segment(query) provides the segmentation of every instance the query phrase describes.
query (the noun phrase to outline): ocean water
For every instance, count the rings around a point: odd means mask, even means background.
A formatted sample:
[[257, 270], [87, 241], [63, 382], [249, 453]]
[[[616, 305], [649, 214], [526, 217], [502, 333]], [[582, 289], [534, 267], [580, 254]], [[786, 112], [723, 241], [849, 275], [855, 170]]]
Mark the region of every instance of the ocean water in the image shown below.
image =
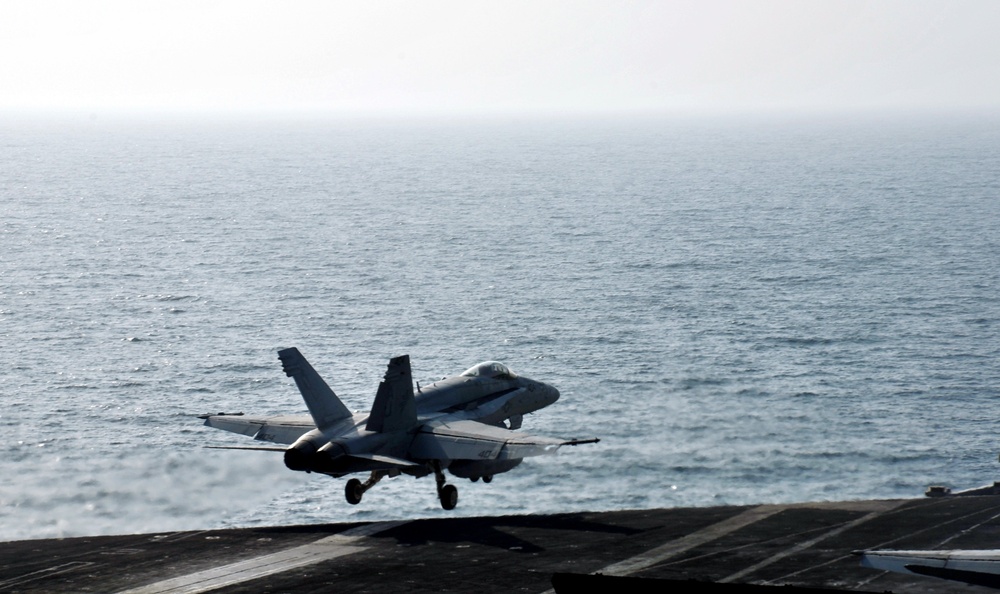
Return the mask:
[[[0, 540], [294, 523], [918, 496], [929, 483], [971, 488], [998, 478], [1000, 368], [1000, 117], [927, 115], [677, 120], [362, 121], [61, 118], [0, 118], [0, 484]], [[294, 385], [282, 372], [275, 351], [296, 345], [351, 408], [366, 410], [390, 356], [410, 353], [415, 378], [426, 383], [490, 358], [561, 389], [560, 402], [525, 418], [524, 430], [563, 438], [599, 436], [602, 442], [532, 459], [488, 485], [455, 480], [461, 499], [453, 513], [439, 509], [432, 480], [401, 477], [379, 483], [358, 507], [345, 504], [342, 479], [288, 472], [277, 454], [206, 449], [204, 445], [254, 445], [249, 438], [203, 427], [196, 414], [223, 410], [268, 415], [306, 411]]]

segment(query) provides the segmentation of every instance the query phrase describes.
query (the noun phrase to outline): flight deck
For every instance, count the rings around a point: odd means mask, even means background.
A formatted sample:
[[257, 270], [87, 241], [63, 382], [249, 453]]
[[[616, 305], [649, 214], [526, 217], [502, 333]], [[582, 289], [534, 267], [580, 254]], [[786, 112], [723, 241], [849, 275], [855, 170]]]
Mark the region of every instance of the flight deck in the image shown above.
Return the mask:
[[991, 592], [985, 588], [926, 577], [884, 572], [861, 567], [854, 551], [866, 549], [993, 549], [1000, 535], [1000, 496], [984, 496], [570, 513], [556, 515], [484, 517], [345, 524], [330, 524], [40, 540], [0, 543], [0, 592], [127, 592], [131, 593], [256, 592], [523, 592], [553, 592], [553, 576], [601, 575], [676, 581], [671, 591], [704, 591], [704, 582], [733, 585], [723, 591], [740, 591], [736, 583], [873, 592]]

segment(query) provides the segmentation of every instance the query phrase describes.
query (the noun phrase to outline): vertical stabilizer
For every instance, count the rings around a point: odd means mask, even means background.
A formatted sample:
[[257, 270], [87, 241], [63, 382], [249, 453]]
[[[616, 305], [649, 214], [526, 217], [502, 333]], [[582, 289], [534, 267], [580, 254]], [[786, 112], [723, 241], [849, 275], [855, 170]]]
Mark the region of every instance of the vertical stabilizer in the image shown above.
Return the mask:
[[343, 419], [351, 417], [351, 413], [309, 363], [295, 347], [278, 351], [278, 356], [282, 363], [285, 374], [294, 379], [318, 428], [324, 429]]
[[411, 373], [410, 362], [407, 354], [390, 360], [384, 379], [379, 386], [366, 429], [375, 432], [386, 432], [403, 431], [411, 429], [416, 426], [416, 410]]

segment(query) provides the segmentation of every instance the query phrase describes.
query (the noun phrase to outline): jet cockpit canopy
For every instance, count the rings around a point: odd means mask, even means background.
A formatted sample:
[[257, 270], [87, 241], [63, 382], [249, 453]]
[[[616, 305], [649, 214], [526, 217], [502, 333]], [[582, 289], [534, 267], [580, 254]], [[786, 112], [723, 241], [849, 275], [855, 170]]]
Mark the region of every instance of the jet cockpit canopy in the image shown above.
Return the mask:
[[462, 373], [461, 376], [472, 377], [488, 377], [498, 379], [514, 379], [518, 376], [513, 372], [504, 364], [494, 361], [487, 361], [470, 368]]

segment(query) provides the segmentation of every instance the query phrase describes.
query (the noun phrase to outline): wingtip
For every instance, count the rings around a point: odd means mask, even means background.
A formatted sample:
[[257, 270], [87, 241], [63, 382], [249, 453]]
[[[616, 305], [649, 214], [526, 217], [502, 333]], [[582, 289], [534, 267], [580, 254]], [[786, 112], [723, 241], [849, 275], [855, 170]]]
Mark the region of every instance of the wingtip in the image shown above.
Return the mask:
[[573, 446], [600, 442], [600, 438], [588, 438], [586, 439], [575, 439], [567, 441], [560, 445], [568, 445]]
[[245, 414], [242, 412], [236, 412], [232, 413], [222, 412], [216, 413], [207, 413], [199, 415], [198, 416], [199, 419], [204, 419], [206, 420], [214, 416], [242, 416]]

